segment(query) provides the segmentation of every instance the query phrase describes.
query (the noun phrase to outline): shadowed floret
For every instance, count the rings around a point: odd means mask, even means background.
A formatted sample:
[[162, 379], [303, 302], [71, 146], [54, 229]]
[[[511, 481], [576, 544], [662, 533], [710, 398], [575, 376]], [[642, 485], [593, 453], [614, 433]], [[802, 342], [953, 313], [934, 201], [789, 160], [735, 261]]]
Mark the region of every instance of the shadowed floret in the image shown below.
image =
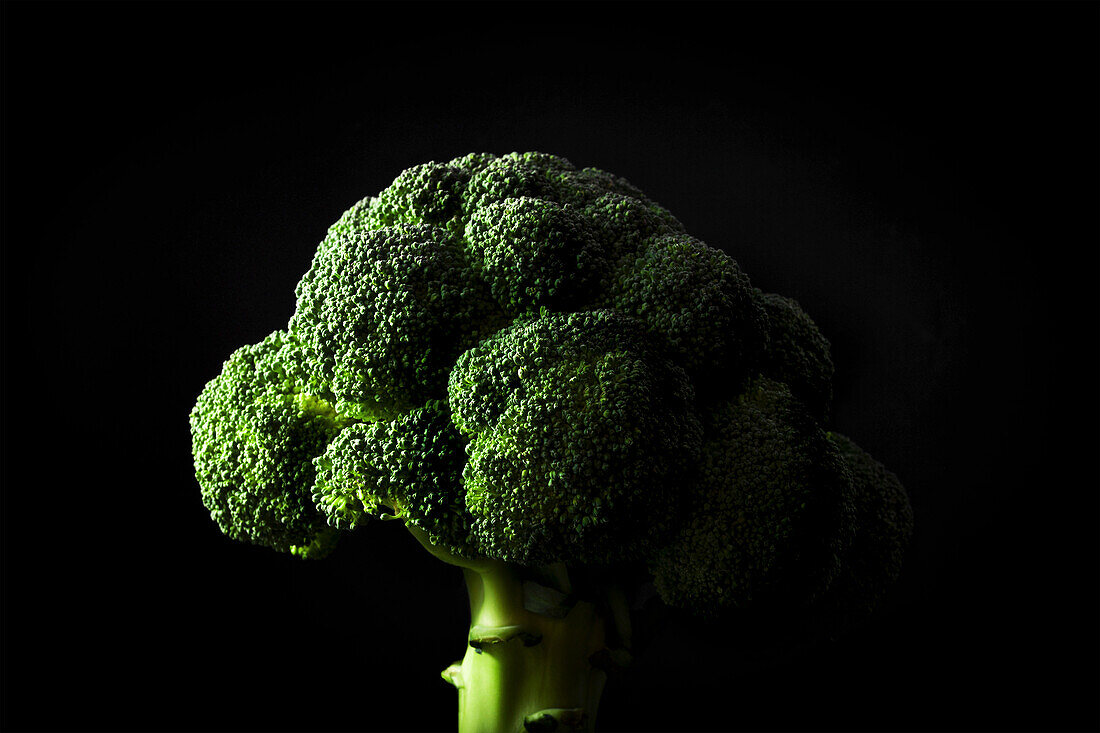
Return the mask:
[[204, 503], [223, 532], [233, 538], [307, 556], [319, 556], [326, 553], [336, 538], [312, 502], [310, 492], [314, 477], [313, 457], [320, 454], [345, 423], [326, 401], [310, 393], [301, 347], [283, 332], [275, 332], [258, 344], [237, 349], [224, 364], [221, 374], [206, 385], [190, 415], [196, 473]]
[[461, 356], [451, 376], [449, 395], [456, 425], [471, 440], [463, 479], [478, 545], [489, 556], [525, 564], [553, 562], [604, 562], [630, 558], [666, 535], [676, 516], [677, 482], [691, 470], [698, 455], [701, 429], [692, 408], [693, 394], [684, 372], [655, 353], [637, 322], [607, 311], [570, 314], [550, 314], [514, 325]]
[[481, 269], [497, 302], [510, 314], [522, 314], [537, 311], [542, 305], [560, 310], [592, 299], [592, 290], [608, 265], [603, 249], [587, 219], [574, 207], [540, 199], [522, 197], [503, 200], [475, 210], [464, 230], [470, 259]]
[[622, 267], [613, 278], [607, 297], [609, 305], [644, 322], [649, 331], [660, 339], [672, 357], [692, 375], [702, 377], [710, 372], [729, 369], [740, 371], [756, 359], [763, 348], [767, 321], [747, 277], [728, 255], [686, 235], [667, 235], [650, 240], [633, 259]]
[[483, 329], [491, 328], [497, 313], [485, 286], [467, 264], [459, 245], [446, 230], [424, 225], [401, 225], [374, 231], [330, 235], [297, 288], [297, 309], [289, 325], [306, 349], [311, 376], [326, 385], [340, 413], [362, 419], [389, 419], [445, 395], [447, 374], [457, 355], [477, 341]]
[[832, 395], [831, 383], [835, 369], [830, 354], [830, 345], [810, 317], [806, 314], [795, 300], [776, 294], [766, 294], [756, 290], [756, 298], [768, 315], [768, 340], [762, 367], [767, 374], [789, 385], [793, 393], [805, 403], [819, 420], [827, 417]]
[[460, 478], [465, 459], [465, 443], [450, 420], [450, 412], [445, 401], [433, 401], [393, 421], [354, 424], [343, 430], [314, 462], [317, 475], [312, 498], [332, 524], [342, 529], [355, 529], [371, 518], [400, 518], [424, 530], [435, 544], [461, 554], [471, 554], [467, 538], [469, 525]]
[[685, 233], [682, 224], [666, 210], [658, 205], [643, 198], [638, 198], [612, 193], [607, 193], [582, 204], [586, 217], [590, 219], [598, 229], [608, 259], [617, 265], [602, 285], [599, 291], [604, 292], [610, 289], [618, 273], [629, 268], [631, 262], [622, 262], [626, 258], [633, 258], [646, 243], [660, 237]]
[[642, 191], [623, 178], [599, 169], [591, 167], [577, 170], [570, 166], [568, 169], [554, 168], [549, 173], [553, 189], [561, 202], [583, 205], [589, 204], [607, 194], [617, 195], [642, 200], [646, 200]]
[[705, 613], [741, 607], [752, 601], [783, 599], [806, 604], [821, 594], [840, 569], [836, 555], [846, 548], [851, 538], [852, 509], [848, 501], [850, 479], [836, 450], [783, 383], [758, 377], [742, 395], [709, 411], [704, 421], [705, 434], [700, 473], [687, 504], [684, 521], [676, 540], [658, 552], [651, 566], [659, 593], [668, 603]]
[[823, 610], [829, 611], [835, 626], [830, 633], [838, 633], [870, 613], [900, 573], [905, 550], [911, 538], [913, 526], [913, 513], [906, 493], [897, 477], [848, 438], [836, 433], [829, 433], [830, 440], [838, 449], [852, 478], [849, 496], [855, 511], [855, 535], [846, 552], [841, 555], [841, 571], [821, 604]]

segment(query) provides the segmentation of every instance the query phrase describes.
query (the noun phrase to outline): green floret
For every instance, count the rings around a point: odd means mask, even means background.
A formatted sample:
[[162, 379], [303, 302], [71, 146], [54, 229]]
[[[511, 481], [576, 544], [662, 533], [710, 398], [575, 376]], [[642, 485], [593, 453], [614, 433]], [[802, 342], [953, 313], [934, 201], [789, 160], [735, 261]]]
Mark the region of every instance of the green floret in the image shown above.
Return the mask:
[[793, 392], [808, 406], [820, 420], [828, 415], [832, 394], [831, 386], [834, 368], [830, 353], [830, 345], [810, 317], [806, 314], [795, 300], [779, 295], [756, 291], [755, 296], [767, 315], [768, 325], [768, 342], [762, 365], [763, 370], [773, 377], [788, 384]]
[[607, 268], [607, 261], [587, 219], [574, 207], [540, 199], [522, 197], [503, 200], [476, 210], [470, 218], [465, 233], [469, 254], [488, 281], [496, 301], [510, 314], [523, 314], [537, 311], [541, 306], [562, 309], [591, 299], [591, 289]]
[[588, 205], [604, 195], [615, 195], [640, 200], [645, 200], [643, 192], [625, 179], [602, 170], [590, 167], [579, 170], [571, 169], [567, 170], [555, 169], [548, 173], [554, 189], [562, 202], [580, 205]]
[[461, 236], [464, 221], [462, 204], [465, 188], [472, 174], [495, 156], [485, 155], [471, 155], [445, 164], [433, 162], [415, 166], [400, 173], [390, 185], [376, 196], [369, 196], [356, 203], [329, 229], [329, 234], [355, 234], [393, 226], [422, 224], [439, 227]]
[[639, 318], [665, 344], [669, 354], [692, 375], [703, 378], [720, 371], [741, 372], [756, 359], [763, 348], [767, 321], [748, 279], [731, 257], [686, 235], [667, 235], [650, 240], [634, 259], [621, 268], [614, 277], [606, 301], [617, 310]]
[[196, 473], [204, 503], [223, 532], [232, 538], [310, 557], [323, 556], [332, 546], [335, 536], [309, 498], [314, 477], [313, 460], [348, 421], [336, 414], [329, 403], [305, 390], [311, 389], [300, 346], [284, 332], [275, 332], [259, 344], [238, 349], [225, 363], [221, 374], [206, 385], [190, 415]]
[[467, 171], [471, 177], [464, 194], [464, 210], [468, 216], [489, 205], [511, 198], [539, 198], [584, 207], [592, 204], [602, 196], [610, 195], [644, 201], [653, 206], [639, 189], [625, 179], [596, 168], [577, 169], [566, 158], [540, 153], [511, 153], [499, 157], [487, 154], [473, 155], [453, 160], [448, 165]]
[[373, 215], [382, 226], [390, 226], [398, 224], [426, 224], [450, 228], [461, 213], [463, 194], [471, 172], [459, 167], [433, 162], [416, 166], [402, 172], [389, 187], [378, 196]]
[[483, 153], [472, 153], [461, 156], [448, 161], [447, 165], [454, 168], [458, 168], [467, 171], [471, 176], [485, 168], [490, 163], [499, 157], [495, 154], [481, 152]]
[[783, 383], [758, 377], [742, 396], [713, 408], [704, 419], [705, 434], [699, 479], [691, 492], [677, 539], [658, 552], [651, 564], [657, 589], [667, 603], [705, 613], [742, 607], [751, 602], [785, 600], [805, 605], [821, 594], [840, 570], [837, 555], [850, 543], [852, 510], [848, 500], [849, 477], [838, 452]]
[[472, 154], [443, 163], [427, 163], [403, 171], [387, 189], [354, 205], [334, 224], [320, 249], [325, 250], [342, 236], [404, 225], [432, 225], [446, 230], [465, 242], [474, 262], [480, 264], [498, 302], [514, 316], [528, 313], [542, 305], [576, 310], [608, 287], [608, 263], [633, 253], [650, 237], [683, 231], [683, 227], [669, 212], [645, 198], [641, 191], [623, 179], [593, 167], [578, 170], [565, 158], [537, 153], [514, 153], [503, 156]]
[[556, 562], [605, 562], [630, 558], [664, 536], [675, 519], [677, 481], [692, 469], [702, 432], [693, 411], [693, 395], [685, 374], [655, 353], [637, 322], [609, 312], [550, 314], [514, 325], [461, 356], [451, 376], [449, 394], [456, 426], [471, 439], [463, 480], [479, 546], [490, 557], [527, 564]]
[[447, 374], [457, 355], [476, 342], [484, 330], [493, 328], [499, 317], [486, 288], [466, 262], [459, 244], [446, 230], [424, 225], [401, 225], [373, 231], [329, 235], [297, 289], [297, 308], [289, 327], [300, 338], [307, 353], [311, 376], [325, 385], [340, 412], [365, 420], [390, 419], [445, 395]]
[[574, 170], [573, 165], [563, 158], [538, 153], [512, 154], [502, 156], [477, 159], [475, 163], [477, 167], [465, 189], [463, 208], [468, 217], [478, 210], [506, 199], [522, 197], [556, 199], [553, 182], [560, 173]]
[[399, 518], [423, 530], [434, 544], [460, 554], [470, 554], [469, 525], [460, 478], [465, 459], [465, 442], [452, 424], [446, 401], [433, 401], [393, 421], [355, 424], [342, 431], [314, 461], [317, 475], [312, 498], [332, 524], [343, 529], [354, 529], [372, 518]]
[[623, 262], [624, 258], [633, 258], [644, 245], [660, 237], [685, 233], [682, 224], [666, 210], [654, 203], [647, 200], [613, 193], [607, 193], [583, 204], [586, 217], [591, 220], [598, 229], [609, 259], [618, 265], [601, 286], [600, 291], [605, 292], [611, 288], [620, 272], [628, 269], [633, 261]]
[[344, 235], [357, 234], [382, 228], [384, 224], [379, 214], [379, 206], [378, 197], [369, 196], [360, 200], [347, 210], [341, 216], [329, 229], [327, 235], [319, 245], [318, 249], [323, 250], [340, 241]]
[[835, 625], [831, 633], [837, 633], [870, 613], [900, 573], [905, 550], [910, 541], [913, 528], [913, 513], [906, 493], [897, 477], [848, 438], [836, 433], [829, 433], [829, 438], [839, 451], [852, 478], [849, 496], [855, 510], [855, 536], [841, 558], [841, 571], [830, 587], [830, 592], [820, 604]]

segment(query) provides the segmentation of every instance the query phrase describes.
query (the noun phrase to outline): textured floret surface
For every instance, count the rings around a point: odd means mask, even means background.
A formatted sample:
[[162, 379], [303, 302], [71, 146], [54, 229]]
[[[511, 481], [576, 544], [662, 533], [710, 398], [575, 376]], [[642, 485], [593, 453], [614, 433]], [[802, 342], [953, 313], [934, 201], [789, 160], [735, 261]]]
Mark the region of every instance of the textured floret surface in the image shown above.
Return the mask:
[[373, 518], [399, 517], [451, 552], [524, 564], [637, 562], [650, 568], [664, 600], [704, 611], [738, 608], [762, 597], [828, 603], [830, 589], [874, 601], [900, 564], [912, 517], [901, 483], [846, 438], [827, 432], [833, 368], [828, 342], [796, 301], [756, 289], [730, 254], [690, 236], [675, 217], [623, 178], [543, 153], [479, 154], [409, 167], [381, 192], [355, 203], [328, 229], [296, 291], [295, 309], [286, 330], [234, 353], [199, 398], [191, 417], [197, 473], [204, 501], [221, 529], [231, 537], [309, 556], [324, 555], [339, 531], [359, 528]]
[[509, 327], [463, 355], [451, 374], [450, 397], [457, 426], [471, 441], [463, 478], [478, 544], [494, 557], [524, 564], [550, 563], [564, 556], [583, 562], [601, 562], [610, 557], [639, 557], [643, 549], [664, 538], [676, 514], [678, 477], [693, 468], [701, 445], [701, 427], [693, 409], [693, 393], [684, 371], [656, 353], [640, 323], [607, 310], [568, 314], [549, 314]]
[[312, 462], [346, 423], [327, 401], [312, 394], [300, 344], [283, 332], [275, 332], [258, 344], [237, 349], [225, 363], [221, 374], [205, 386], [190, 415], [195, 467], [204, 502], [218, 526], [230, 537], [308, 556], [324, 555], [336, 538], [309, 495], [315, 476]]
[[690, 494], [686, 517], [675, 541], [663, 548], [653, 563], [655, 582], [663, 597], [675, 604], [703, 608], [742, 607], [755, 600], [779, 595], [797, 603], [811, 603], [839, 573], [839, 556], [851, 541], [853, 511], [849, 494], [850, 479], [839, 452], [785, 384], [759, 376], [739, 396], [712, 406], [705, 418], [705, 440], [699, 476]]

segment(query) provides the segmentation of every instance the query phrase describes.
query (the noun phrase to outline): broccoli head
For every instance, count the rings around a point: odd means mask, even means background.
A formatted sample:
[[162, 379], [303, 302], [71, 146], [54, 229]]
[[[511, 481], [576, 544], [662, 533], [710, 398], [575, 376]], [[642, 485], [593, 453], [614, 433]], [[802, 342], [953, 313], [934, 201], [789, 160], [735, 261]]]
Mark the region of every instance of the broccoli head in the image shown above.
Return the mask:
[[287, 328], [234, 353], [200, 395], [191, 414], [195, 466], [203, 502], [227, 536], [308, 557], [322, 557], [344, 531], [361, 531], [377, 518], [401, 521], [433, 554], [466, 570], [472, 617], [466, 657], [443, 674], [459, 689], [462, 730], [534, 730], [590, 726], [606, 670], [630, 659], [632, 599], [653, 588], [667, 607], [718, 618], [750, 608], [795, 608], [821, 616], [833, 630], [871, 610], [899, 572], [913, 517], [899, 480], [830, 426], [832, 363], [828, 342], [797, 302], [756, 288], [730, 255], [688, 235], [680, 221], [623, 178], [543, 153], [472, 154], [408, 168], [380, 193], [360, 200], [329, 228], [298, 288]]

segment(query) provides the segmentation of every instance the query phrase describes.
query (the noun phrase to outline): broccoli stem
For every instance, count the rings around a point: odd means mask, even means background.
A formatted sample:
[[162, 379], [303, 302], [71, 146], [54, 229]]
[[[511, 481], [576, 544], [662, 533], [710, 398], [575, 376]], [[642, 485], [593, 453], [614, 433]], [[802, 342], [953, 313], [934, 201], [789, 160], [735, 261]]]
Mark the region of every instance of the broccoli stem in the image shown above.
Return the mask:
[[433, 555], [448, 563], [462, 567], [469, 595], [471, 622], [466, 652], [462, 660], [448, 667], [442, 674], [459, 692], [459, 733], [522, 733], [526, 731], [592, 731], [606, 674], [592, 665], [589, 657], [606, 647], [605, 622], [594, 603], [577, 601], [562, 618], [533, 612], [525, 608], [525, 576], [521, 567], [493, 560], [460, 558], [432, 545], [422, 531], [410, 526], [410, 530]]

